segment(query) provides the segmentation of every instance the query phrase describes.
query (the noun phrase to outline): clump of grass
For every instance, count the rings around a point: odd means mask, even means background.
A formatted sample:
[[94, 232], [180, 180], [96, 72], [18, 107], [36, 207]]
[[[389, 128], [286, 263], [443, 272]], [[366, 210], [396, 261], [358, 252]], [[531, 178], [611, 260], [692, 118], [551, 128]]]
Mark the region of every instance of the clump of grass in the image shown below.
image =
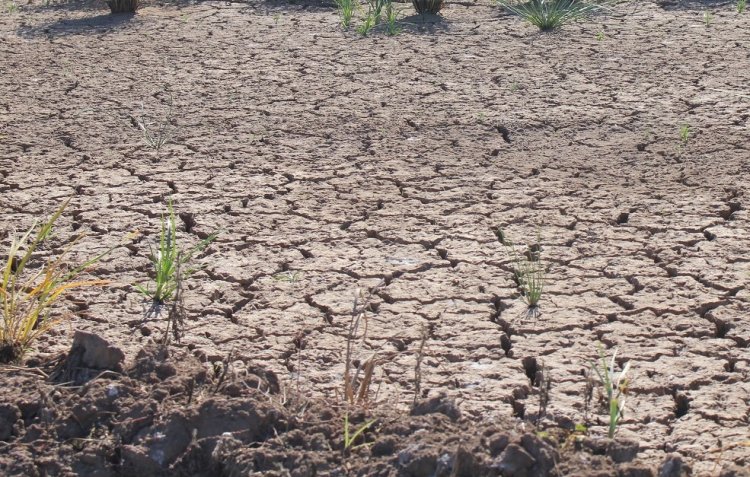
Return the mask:
[[608, 436], [611, 440], [614, 437], [617, 427], [624, 414], [625, 398], [628, 386], [628, 381], [625, 376], [630, 367], [630, 361], [627, 362], [619, 373], [615, 371], [617, 351], [615, 349], [608, 365], [601, 345], [599, 345], [599, 352], [600, 358], [598, 363], [594, 362], [590, 364], [599, 378], [604, 389], [609, 410], [609, 417]]
[[169, 97], [166, 101], [167, 107], [167, 112], [165, 118], [159, 121], [156, 127], [152, 127], [151, 122], [146, 117], [144, 110], [143, 104], [141, 104], [141, 113], [140, 117], [131, 117], [131, 123], [140, 130], [147, 145], [152, 148], [158, 153], [162, 147], [169, 143], [173, 135], [172, 121], [173, 117], [173, 97], [171, 92], [167, 91]]
[[385, 7], [385, 31], [388, 36], [393, 36], [398, 34], [402, 29], [397, 25], [398, 17], [398, 11], [394, 8], [392, 0], [388, 0]]
[[107, 280], [79, 280], [80, 276], [91, 266], [113, 250], [113, 248], [70, 270], [66, 265], [65, 258], [72, 248], [84, 235], [80, 235], [69, 243], [58, 257], [50, 260], [41, 267], [29, 267], [35, 253], [47, 238], [52, 234], [54, 225], [65, 209], [69, 201], [65, 201], [47, 221], [38, 226], [34, 224], [23, 236], [12, 238], [0, 283], [0, 306], [2, 306], [2, 322], [0, 326], [0, 362], [6, 363], [19, 361], [35, 340], [48, 331], [64, 318], [55, 316], [54, 311], [66, 292], [76, 288], [86, 288], [107, 284]]
[[527, 251], [524, 253], [519, 252], [513, 242], [506, 237], [502, 229], [498, 228], [495, 233], [499, 240], [506, 248], [506, 252], [513, 262], [513, 272], [516, 283], [521, 291], [522, 297], [528, 308], [528, 315], [532, 317], [536, 317], [540, 314], [539, 305], [544, 289], [546, 269], [541, 260], [541, 248], [539, 236], [537, 242], [527, 247]]
[[705, 11], [703, 15], [703, 17], [704, 23], [706, 27], [709, 27], [713, 21], [713, 14], [707, 11]]
[[357, 7], [357, 0], [335, 0], [337, 7], [338, 12], [341, 18], [341, 23], [344, 29], [348, 29], [351, 25], [352, 19], [355, 11]]
[[685, 124], [681, 126], [679, 130], [679, 135], [682, 148], [683, 147], [687, 146], [691, 133], [691, 129], [689, 125]]
[[127, 13], [134, 13], [138, 9], [139, 5], [139, 0], [108, 0], [107, 3], [110, 8], [112, 14]]
[[146, 315], [158, 315], [161, 306], [171, 299], [183, 280], [187, 278], [197, 270], [195, 267], [190, 267], [190, 263], [196, 254], [203, 251], [208, 245], [216, 239], [218, 233], [213, 233], [193, 247], [185, 250], [178, 245], [176, 233], [176, 218], [171, 199], [168, 203], [168, 217], [162, 218], [161, 231], [157, 249], [152, 248], [149, 258], [154, 270], [154, 278], [153, 285], [144, 286], [140, 284], [134, 286], [138, 291], [153, 301], [153, 306]]
[[737, 3], [737, 10], [740, 14], [744, 12], [746, 8], [747, 0], [738, 0]]
[[369, 11], [364, 18], [362, 23], [357, 28], [357, 32], [362, 36], [367, 36], [370, 32], [377, 24], [376, 18], [372, 12], [373, 11]]
[[418, 14], [438, 14], [444, 5], [444, 0], [411, 0], [415, 10]]
[[599, 11], [602, 7], [596, 4], [581, 0], [531, 0], [521, 3], [505, 0], [498, 0], [499, 4], [511, 13], [520, 17], [543, 31], [551, 31], [568, 24], [590, 16]]

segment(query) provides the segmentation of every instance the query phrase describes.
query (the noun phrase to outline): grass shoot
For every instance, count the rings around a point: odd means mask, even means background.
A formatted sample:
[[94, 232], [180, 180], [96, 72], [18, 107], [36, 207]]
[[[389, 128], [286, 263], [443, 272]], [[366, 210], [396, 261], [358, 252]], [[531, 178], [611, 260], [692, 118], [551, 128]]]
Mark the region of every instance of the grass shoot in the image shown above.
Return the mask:
[[180, 281], [186, 279], [197, 270], [188, 266], [195, 255], [203, 251], [217, 237], [217, 233], [213, 233], [193, 247], [187, 250], [182, 249], [177, 243], [176, 228], [176, 218], [171, 199], [168, 203], [168, 217], [162, 218], [161, 231], [157, 249], [151, 248], [149, 259], [153, 267], [154, 273], [153, 288], [151, 284], [144, 286], [140, 284], [134, 286], [138, 291], [153, 301], [155, 314], [158, 314], [159, 307], [172, 298], [180, 285]]
[[600, 344], [599, 349], [600, 358], [599, 363], [591, 363], [592, 368], [596, 373], [600, 380], [604, 389], [609, 410], [609, 417], [608, 436], [610, 439], [614, 438], [617, 427], [624, 414], [625, 401], [625, 397], [628, 387], [628, 381], [626, 375], [630, 367], [630, 361], [627, 362], [619, 373], [615, 371], [617, 350], [614, 351], [608, 365], [602, 348]]

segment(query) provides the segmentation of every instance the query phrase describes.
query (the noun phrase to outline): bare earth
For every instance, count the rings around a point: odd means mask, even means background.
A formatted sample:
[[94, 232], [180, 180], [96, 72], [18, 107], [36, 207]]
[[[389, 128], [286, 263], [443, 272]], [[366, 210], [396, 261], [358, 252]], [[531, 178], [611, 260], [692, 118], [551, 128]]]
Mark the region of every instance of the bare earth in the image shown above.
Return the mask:
[[[134, 16], [111, 17], [104, 5], [21, 5], [20, 12], [0, 14], [0, 235], [5, 250], [9, 232], [26, 228], [74, 195], [57, 231], [60, 244], [83, 230], [89, 234], [77, 249], [82, 258], [127, 240], [91, 274], [116, 282], [100, 291], [70, 295], [71, 322], [38, 342], [28, 364], [44, 363], [69, 350], [75, 330], [93, 331], [124, 351], [129, 364], [143, 347], [162, 339], [164, 320], [143, 322], [144, 300], [131, 286], [149, 278], [148, 250], [157, 237], [167, 196], [176, 202], [183, 244], [193, 244], [217, 229], [221, 234], [200, 261], [206, 266], [187, 282], [188, 329], [172, 351], [189, 377], [231, 358], [234, 379], [242, 381], [247, 366], [278, 380], [277, 396], [289, 392], [311, 401], [336, 402], [341, 389], [347, 336], [355, 290], [378, 287], [369, 308], [367, 338], [356, 359], [377, 355], [374, 413], [408, 414], [415, 392], [414, 370], [423, 328], [428, 333], [421, 368], [421, 398], [443, 395], [461, 411], [461, 425], [431, 413], [416, 425], [473, 443], [489, 425], [522, 433], [537, 417], [540, 369], [553, 383], [543, 428], [568, 428], [589, 419], [591, 437], [606, 435], [606, 412], [597, 405], [584, 416], [585, 372], [597, 355], [597, 340], [632, 365], [630, 391], [618, 439], [638, 443], [637, 463], [645, 476], [675, 452], [700, 475], [739, 475], [750, 462], [750, 265], [747, 204], [750, 148], [750, 13], [738, 14], [733, 4], [647, 3], [618, 6], [613, 13], [544, 35], [481, 0], [448, 4], [441, 19], [413, 17], [397, 37], [343, 33], [333, 5], [258, 2], [146, 5]], [[143, 398], [146, 371], [69, 390], [59, 389], [27, 369], [3, 372], [0, 417], [13, 416], [0, 444], [18, 456], [2, 462], [6, 472], [31, 475], [46, 466], [28, 443], [41, 438], [51, 453], [98, 444], [116, 434], [130, 439], [109, 462], [96, 453], [84, 466], [59, 459], [49, 474], [112, 475], [93, 471], [156, 474], [176, 465], [184, 475], [221, 475], [202, 458], [201, 470], [184, 462], [196, 438], [221, 435], [223, 428], [171, 435], [176, 405]], [[18, 404], [42, 394], [60, 423], [80, 399], [97, 393], [108, 396], [121, 424], [141, 398], [153, 405], [148, 431], [125, 430], [87, 414], [52, 438], [42, 423], [45, 406]], [[497, 227], [518, 244], [531, 244], [539, 236], [548, 273], [539, 317], [528, 320], [512, 274], [513, 264], [494, 232]], [[384, 452], [380, 472], [366, 466], [368, 457], [319, 465], [317, 475], [386, 475], [440, 475], [435, 456], [424, 472], [397, 447], [361, 449], [364, 454]], [[141, 116], [168, 123], [174, 137], [158, 152], [148, 146], [133, 121]], [[228, 423], [247, 415], [247, 396], [223, 389], [216, 398]], [[582, 474], [592, 463], [576, 454], [561, 467], [502, 475]], [[233, 441], [237, 449], [270, 434], [262, 429], [288, 420], [255, 417], [261, 430]], [[183, 442], [165, 456], [153, 457], [156, 434]], [[262, 466], [256, 455], [230, 476], [281, 469]], [[107, 390], [112, 383], [135, 390], [120, 404]], [[202, 408], [191, 411], [194, 422], [221, 419]], [[323, 438], [340, 442], [340, 421]], [[304, 462], [283, 463], [303, 476]], [[256, 395], [260, 415], [273, 414]], [[679, 130], [689, 125], [689, 140], [682, 144]]]

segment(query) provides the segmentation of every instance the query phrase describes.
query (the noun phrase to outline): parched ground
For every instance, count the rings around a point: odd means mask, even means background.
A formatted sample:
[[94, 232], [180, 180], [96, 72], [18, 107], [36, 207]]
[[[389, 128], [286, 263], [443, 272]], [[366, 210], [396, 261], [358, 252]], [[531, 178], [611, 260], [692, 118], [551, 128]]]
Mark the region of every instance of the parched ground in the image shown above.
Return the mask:
[[[670, 452], [682, 455], [697, 475], [718, 475], [723, 467], [750, 465], [750, 311], [747, 198], [750, 149], [750, 13], [738, 14], [733, 4], [645, 3], [617, 6], [611, 14], [543, 35], [483, 0], [447, 4], [441, 20], [409, 17], [400, 35], [363, 37], [342, 31], [332, 5], [251, 2], [145, 5], [136, 16], [111, 17], [104, 5], [24, 5], [0, 15], [0, 202], [4, 245], [11, 230], [22, 230], [74, 195], [59, 227], [59, 241], [87, 232], [77, 251], [83, 257], [127, 241], [91, 273], [116, 282], [100, 292], [78, 293], [69, 304], [76, 317], [40, 342], [30, 357], [37, 363], [69, 349], [74, 329], [100, 333], [132, 359], [140, 348], [162, 338], [164, 322], [142, 321], [144, 302], [131, 285], [148, 279], [148, 255], [170, 196], [180, 216], [182, 243], [192, 244], [218, 229], [221, 234], [201, 261], [206, 267], [187, 282], [188, 323], [178, 348], [210, 364], [232, 359], [265, 366], [287, 387], [311, 399], [334, 399], [341, 388], [347, 336], [356, 289], [375, 289], [368, 307], [368, 335], [356, 359], [377, 355], [374, 384], [381, 407], [407, 409], [412, 403], [422, 333], [427, 334], [421, 365], [421, 395], [453, 398], [466, 419], [488, 423], [534, 417], [538, 410], [540, 370], [552, 381], [547, 418], [561, 425], [590, 421], [593, 436], [606, 433], [605, 413], [597, 406], [585, 413], [586, 370], [597, 355], [597, 340], [632, 364], [630, 391], [618, 437], [638, 441], [641, 461], [658, 466]], [[526, 320], [512, 272], [513, 263], [494, 232], [498, 227], [518, 245], [540, 241], [547, 273], [540, 317]], [[172, 138], [159, 152], [148, 146], [136, 124], [142, 118], [155, 130], [164, 123]], [[685, 143], [679, 136], [684, 125], [691, 131]]]

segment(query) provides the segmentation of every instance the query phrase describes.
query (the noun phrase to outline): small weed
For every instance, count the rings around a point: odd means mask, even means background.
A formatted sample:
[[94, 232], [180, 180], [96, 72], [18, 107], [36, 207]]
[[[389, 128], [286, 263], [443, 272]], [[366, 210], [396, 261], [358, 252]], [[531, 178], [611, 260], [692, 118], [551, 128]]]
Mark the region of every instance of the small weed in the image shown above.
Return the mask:
[[522, 297], [527, 305], [529, 317], [537, 317], [539, 314], [539, 302], [543, 294], [546, 270], [541, 261], [541, 245], [537, 236], [537, 243], [528, 247], [526, 253], [519, 253], [513, 242], [507, 238], [502, 229], [498, 228], [495, 233], [500, 243], [504, 245], [509, 256], [513, 262], [514, 279], [522, 293]]
[[294, 284], [300, 280], [303, 275], [303, 272], [298, 270], [299, 271], [291, 271], [281, 272], [274, 275], [272, 277], [274, 280], [282, 282], [288, 282]]
[[187, 266], [196, 254], [202, 251], [217, 237], [217, 233], [213, 233], [192, 248], [186, 251], [178, 246], [176, 234], [176, 218], [171, 200], [168, 203], [168, 217], [162, 219], [160, 238], [157, 251], [152, 248], [149, 258], [155, 272], [153, 289], [150, 284], [145, 287], [139, 284], [134, 286], [138, 291], [152, 300], [153, 304], [146, 316], [158, 315], [162, 305], [173, 297], [181, 282], [195, 272], [197, 268], [182, 268]]
[[688, 143], [691, 133], [691, 129], [689, 125], [685, 124], [680, 127], [679, 132], [680, 142], [682, 147], [686, 147]]
[[168, 92], [168, 98], [167, 103], [168, 109], [165, 118], [161, 121], [155, 129], [151, 127], [150, 123], [145, 116], [143, 104], [141, 104], [141, 113], [140, 117], [135, 117], [131, 116], [131, 123], [142, 132], [145, 142], [158, 153], [164, 145], [165, 145], [171, 140], [173, 133], [171, 125], [173, 118], [173, 97], [171, 92]]
[[[354, 404], [363, 405], [369, 401], [369, 394], [376, 363], [376, 355], [372, 355], [367, 359], [360, 359], [358, 365], [354, 364], [355, 341], [359, 341], [360, 345], [364, 343], [368, 333], [368, 320], [367, 315], [374, 293], [384, 284], [382, 281], [366, 294], [359, 288], [355, 294], [346, 344], [343, 397], [345, 401], [350, 405]], [[360, 336], [360, 326], [362, 331]]]
[[353, 432], [350, 425], [348, 411], [344, 417], [343, 448], [345, 453], [353, 449], [359, 448], [367, 445], [367, 443], [365, 442], [356, 446], [354, 444], [358, 438], [374, 424], [377, 420], [371, 420], [364, 423]]
[[356, 0], [335, 0], [337, 6], [338, 12], [341, 18], [341, 23], [344, 29], [348, 29], [350, 28], [353, 16], [358, 4]]
[[521, 85], [519, 83], [515, 82], [514, 82], [510, 84], [509, 88], [511, 92], [516, 92], [522, 89]]
[[551, 31], [565, 25], [590, 16], [599, 11], [602, 7], [594, 3], [590, 3], [582, 0], [530, 0], [523, 3], [512, 2], [508, 0], [499, 0], [498, 3], [508, 11], [520, 17], [538, 28], [542, 31]]
[[273, 19], [276, 27], [277, 26], [278, 26], [281, 16], [278, 13], [273, 15]]
[[10, 1], [3, 4], [5, 12], [9, 14], [13, 14], [18, 13], [19, 9], [18, 4], [14, 1]]
[[705, 11], [703, 15], [703, 17], [704, 23], [706, 27], [709, 27], [713, 21], [713, 14], [707, 11]]
[[425, 14], [438, 14], [444, 5], [444, 0], [412, 0], [412, 3], [417, 13], [422, 15]]
[[48, 220], [39, 226], [35, 224], [23, 235], [12, 239], [0, 281], [0, 300], [2, 319], [0, 326], [0, 362], [8, 363], [20, 360], [33, 342], [59, 322], [62, 318], [53, 318], [52, 312], [65, 293], [74, 288], [88, 288], [109, 283], [104, 280], [78, 280], [78, 277], [92, 265], [111, 252], [114, 247], [74, 268], [69, 270], [65, 265], [64, 259], [71, 249], [84, 235], [81, 235], [68, 244], [59, 256], [40, 267], [27, 267], [42, 243], [52, 234], [54, 224], [64, 211], [69, 201], [65, 201]]
[[737, 12], [741, 14], [742, 13], [744, 12], [746, 8], [747, 0], [738, 0], [737, 3], [736, 8], [737, 6]]
[[357, 27], [357, 31], [361, 36], [366, 37], [369, 33], [376, 25], [376, 18], [372, 12], [373, 11], [368, 11], [363, 21], [364, 22]]
[[597, 41], [602, 41], [605, 39], [605, 35], [603, 31], [601, 31], [601, 30], [597, 32], [596, 37]]
[[611, 440], [614, 437], [617, 427], [624, 414], [625, 398], [628, 387], [628, 381], [625, 376], [630, 367], [630, 361], [627, 362], [619, 373], [615, 372], [617, 350], [614, 351], [608, 366], [601, 344], [599, 350], [600, 359], [599, 363], [590, 363], [599, 378], [606, 394], [607, 403], [609, 408], [609, 419], [608, 436]]
[[402, 29], [397, 25], [398, 17], [399, 12], [394, 8], [392, 0], [388, 0], [385, 7], [385, 31], [388, 36], [394, 36], [398, 34]]

